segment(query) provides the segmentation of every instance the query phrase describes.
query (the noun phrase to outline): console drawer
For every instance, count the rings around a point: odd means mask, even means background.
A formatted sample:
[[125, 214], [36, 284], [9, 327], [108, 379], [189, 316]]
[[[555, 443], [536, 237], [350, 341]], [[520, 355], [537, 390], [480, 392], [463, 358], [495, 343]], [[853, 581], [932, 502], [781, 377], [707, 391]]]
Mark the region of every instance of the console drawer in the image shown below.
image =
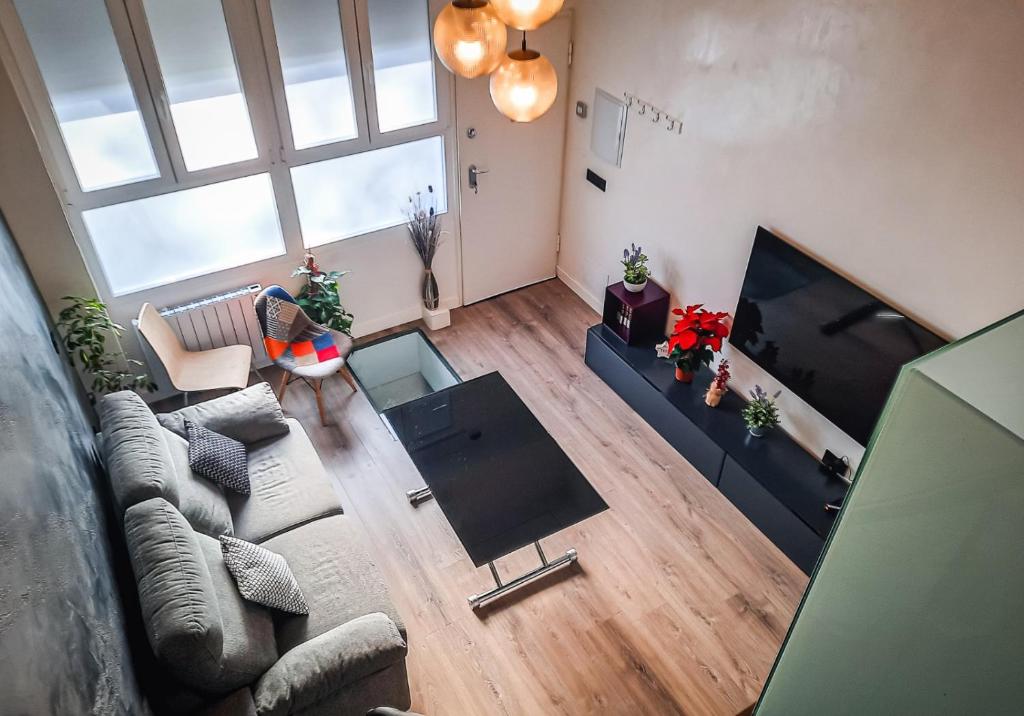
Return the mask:
[[811, 572], [824, 545], [824, 540], [818, 535], [731, 458], [726, 455], [718, 488], [735, 506], [798, 566], [807, 574]]

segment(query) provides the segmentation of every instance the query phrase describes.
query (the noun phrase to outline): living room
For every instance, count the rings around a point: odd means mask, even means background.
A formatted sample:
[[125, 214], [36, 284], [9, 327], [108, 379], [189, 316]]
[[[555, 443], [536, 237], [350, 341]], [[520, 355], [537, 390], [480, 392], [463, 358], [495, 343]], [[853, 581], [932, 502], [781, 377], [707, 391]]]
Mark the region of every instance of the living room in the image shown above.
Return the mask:
[[1019, 370], [1024, 341], [1024, 143], [1021, 131], [1024, 3], [1009, 1], [682, 3], [599, 0], [0, 0], [0, 271], [5, 289], [0, 406], [0, 682], [7, 714], [625, 714], [1014, 713], [1020, 700], [1022, 548], [1016, 517], [1024, 506], [1024, 385]]

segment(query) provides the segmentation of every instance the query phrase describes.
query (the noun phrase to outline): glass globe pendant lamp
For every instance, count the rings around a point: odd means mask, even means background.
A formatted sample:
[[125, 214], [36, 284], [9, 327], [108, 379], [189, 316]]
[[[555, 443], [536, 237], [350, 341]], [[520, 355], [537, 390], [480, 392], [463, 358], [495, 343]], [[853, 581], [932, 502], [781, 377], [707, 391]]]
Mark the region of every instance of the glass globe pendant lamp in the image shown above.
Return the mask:
[[490, 78], [490, 92], [493, 103], [502, 114], [516, 122], [530, 122], [536, 120], [549, 110], [557, 98], [558, 80], [556, 70], [549, 60], [535, 50], [527, 49], [524, 35], [522, 48], [510, 52]]
[[521, 30], [534, 30], [550, 20], [558, 13], [564, 4], [564, 0], [490, 0], [500, 19], [509, 26]]
[[454, 0], [438, 15], [433, 32], [436, 51], [443, 65], [454, 74], [470, 79], [486, 75], [494, 71], [503, 61], [507, 44], [507, 30], [488, 0]]

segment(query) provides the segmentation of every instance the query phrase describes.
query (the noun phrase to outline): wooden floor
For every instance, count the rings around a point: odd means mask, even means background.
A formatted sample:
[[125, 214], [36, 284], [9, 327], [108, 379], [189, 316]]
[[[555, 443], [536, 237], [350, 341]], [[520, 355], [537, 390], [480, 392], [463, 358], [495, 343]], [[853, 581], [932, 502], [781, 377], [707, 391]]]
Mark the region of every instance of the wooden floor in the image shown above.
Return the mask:
[[[452, 312], [452, 326], [429, 336], [464, 379], [499, 370], [609, 504], [611, 509], [544, 542], [549, 556], [573, 546], [580, 551], [580, 563], [481, 612], [470, 611], [465, 598], [492, 585], [487, 569], [475, 569], [437, 507], [430, 501], [415, 509], [405, 500], [405, 492], [423, 484], [402, 446], [393, 440], [362, 394], [352, 394], [343, 380], [325, 381], [325, 397], [334, 425], [320, 427], [312, 392], [297, 383], [285, 396], [284, 410], [304, 424], [335, 481], [348, 515], [360, 521], [408, 626], [414, 708], [431, 716], [489, 716], [493, 714], [736, 714], [755, 701], [806, 584], [806, 577], [583, 363], [585, 331], [600, 318], [559, 281], [554, 280]], [[534, 567], [536, 554], [526, 549], [499, 564], [505, 576]]]

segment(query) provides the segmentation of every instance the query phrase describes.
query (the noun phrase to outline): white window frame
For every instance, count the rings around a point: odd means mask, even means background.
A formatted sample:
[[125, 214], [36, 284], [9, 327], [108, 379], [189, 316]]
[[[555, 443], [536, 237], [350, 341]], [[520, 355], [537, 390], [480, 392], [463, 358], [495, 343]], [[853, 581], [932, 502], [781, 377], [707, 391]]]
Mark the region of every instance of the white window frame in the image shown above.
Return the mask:
[[[294, 149], [270, 0], [221, 0], [242, 89], [246, 99], [258, 153], [258, 158], [190, 172], [186, 169], [170, 111], [170, 105], [141, 0], [104, 0], [118, 47], [150, 141], [160, 177], [91, 191], [83, 191], [71, 162], [50, 98], [13, 0], [0, 0], [0, 53], [15, 77], [16, 88], [43, 147], [44, 159], [63, 199], [72, 231], [101, 296], [108, 300], [129, 296], [134, 304], [147, 299], [157, 303], [171, 302], [228, 284], [232, 275], [251, 274], [255, 266], [276, 272], [298, 265], [305, 252], [290, 172], [294, 167], [441, 135], [445, 145], [446, 189], [449, 209], [458, 205], [453, 124], [454, 81], [433, 52], [437, 119], [433, 122], [383, 133], [378, 129], [368, 14], [368, 0], [337, 0], [352, 89], [358, 137], [299, 150]], [[270, 174], [286, 249], [280, 256], [156, 287], [128, 292], [113, 292], [81, 215], [83, 211], [245, 177], [256, 174]], [[428, 4], [428, 23], [432, 23], [447, 0], [422, 0]], [[361, 236], [371, 236], [395, 228], [391, 227]], [[319, 252], [335, 241], [315, 248]]]

